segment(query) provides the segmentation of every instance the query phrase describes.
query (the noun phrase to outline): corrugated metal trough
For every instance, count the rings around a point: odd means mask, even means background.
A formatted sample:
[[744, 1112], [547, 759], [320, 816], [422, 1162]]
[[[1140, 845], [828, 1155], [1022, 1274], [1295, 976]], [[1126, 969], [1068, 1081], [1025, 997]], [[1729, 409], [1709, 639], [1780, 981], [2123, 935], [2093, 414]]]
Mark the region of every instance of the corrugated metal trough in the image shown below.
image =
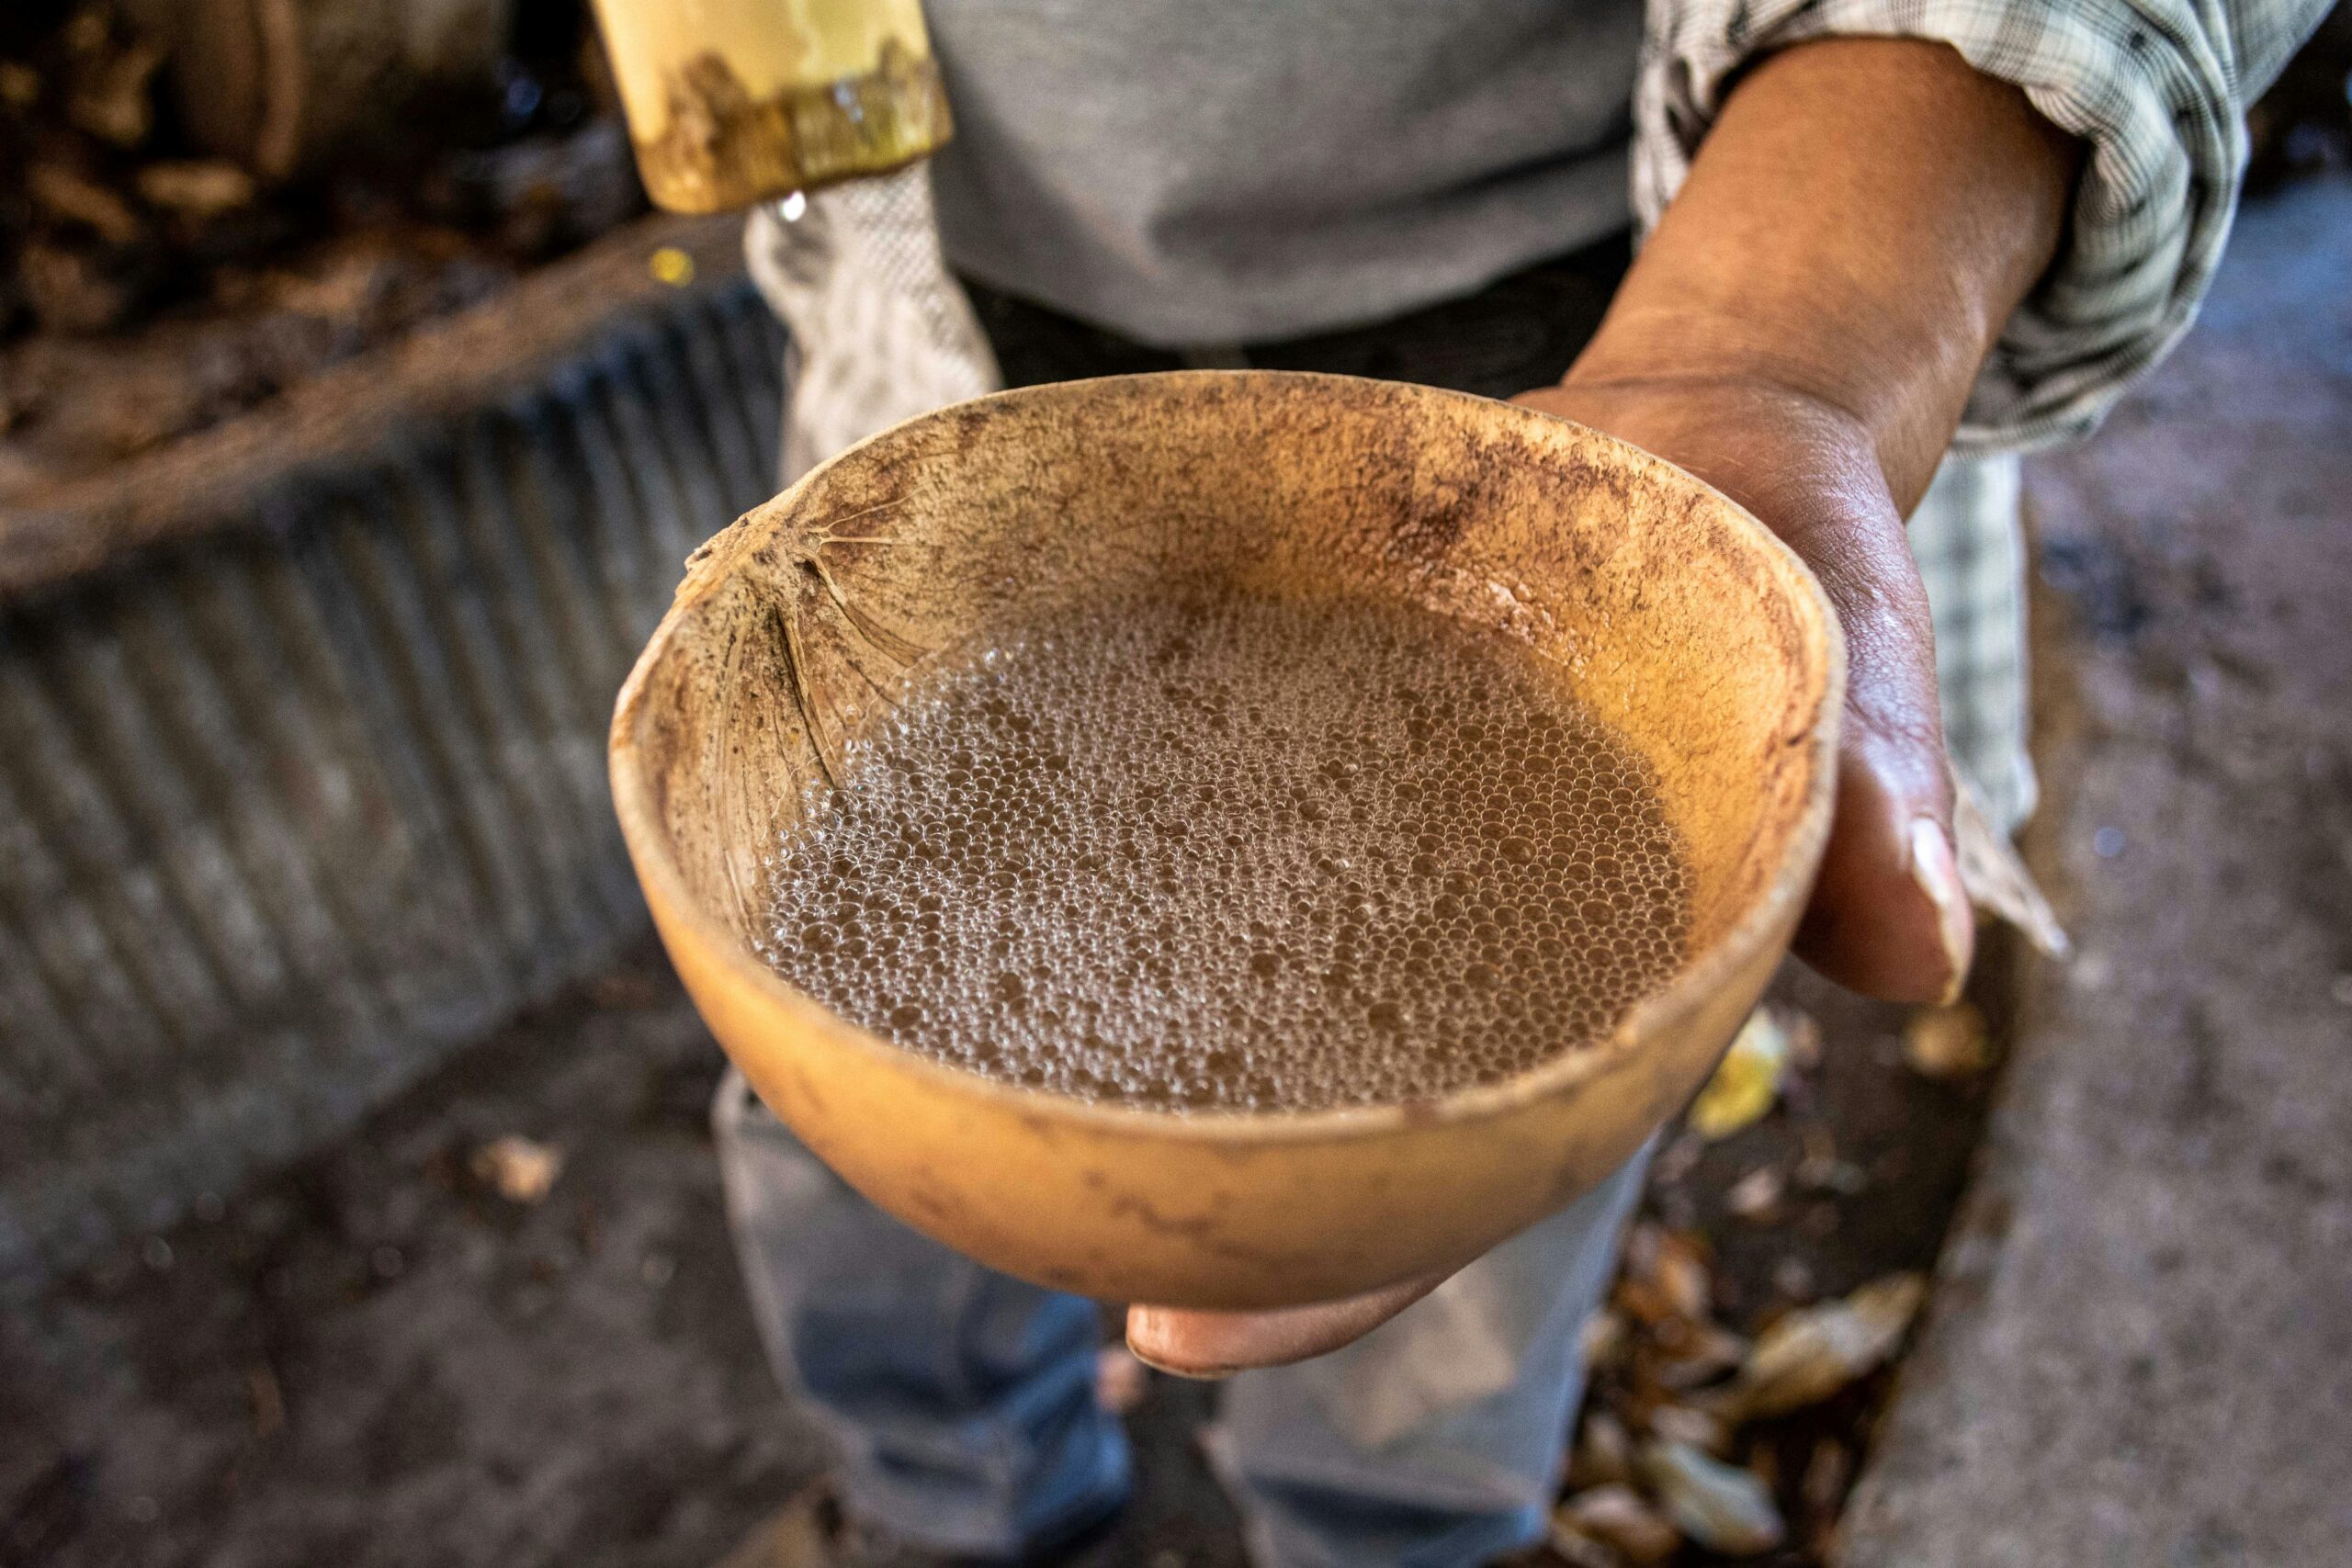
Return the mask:
[[[322, 378], [285, 401], [0, 519], [0, 1281], [20, 1287], [334, 1134], [505, 1015], [603, 961], [646, 923], [607, 801], [602, 745], [614, 694], [698, 542], [773, 491], [781, 335], [738, 267], [734, 223], [651, 220], [537, 276], [482, 310]], [[678, 289], [650, 280], [646, 258], [662, 244], [685, 248], [704, 282]]]

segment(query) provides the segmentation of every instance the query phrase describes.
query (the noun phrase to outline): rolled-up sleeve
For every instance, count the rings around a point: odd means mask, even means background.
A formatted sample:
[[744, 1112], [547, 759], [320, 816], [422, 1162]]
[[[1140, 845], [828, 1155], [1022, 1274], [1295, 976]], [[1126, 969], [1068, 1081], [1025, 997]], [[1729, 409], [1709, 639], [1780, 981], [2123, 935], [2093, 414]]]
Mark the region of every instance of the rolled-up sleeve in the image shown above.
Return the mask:
[[1974, 451], [2033, 447], [2087, 432], [2128, 383], [2161, 357], [2188, 328], [2222, 255], [2246, 159], [2243, 113], [2324, 12], [2328, 0], [1648, 0], [1645, 42], [1635, 99], [1634, 206], [1645, 226], [1653, 223], [1683, 178], [1738, 69], [1759, 53], [1811, 39], [1846, 35], [1909, 37], [1948, 42], [1977, 71], [2018, 85], [2042, 116], [2086, 143], [2086, 166], [2056, 264], [2012, 320], [1975, 386], [1955, 446]]

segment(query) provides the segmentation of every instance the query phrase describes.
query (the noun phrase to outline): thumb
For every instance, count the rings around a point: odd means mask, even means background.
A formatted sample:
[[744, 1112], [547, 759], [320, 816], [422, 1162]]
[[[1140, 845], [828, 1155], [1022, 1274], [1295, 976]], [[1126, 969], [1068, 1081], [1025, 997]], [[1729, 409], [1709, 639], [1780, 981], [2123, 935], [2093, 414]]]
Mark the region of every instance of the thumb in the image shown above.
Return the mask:
[[1952, 837], [1948, 778], [1932, 786], [1922, 775], [1928, 755], [1941, 766], [1940, 739], [1931, 752], [1911, 737], [1873, 732], [1873, 706], [1867, 696], [1848, 702], [1833, 829], [1815, 887], [1793, 945], [1799, 955], [1829, 978], [1855, 991], [1894, 1001], [1950, 1001], [1957, 997], [1973, 955], [1973, 918], [1959, 872]]
[[1954, 852], [1951, 786], [1942, 732], [1928, 601], [1899, 517], [1874, 464], [1826, 485], [1815, 483], [1800, 496], [1759, 497], [1750, 507], [1790, 543], [1820, 580], [1840, 620], [1848, 649], [1849, 677], [1838, 765], [1838, 792], [1830, 841], [1794, 948], [1830, 979], [1857, 991], [1895, 1001], [1946, 1001], [1958, 994], [1973, 955], [1974, 920]]

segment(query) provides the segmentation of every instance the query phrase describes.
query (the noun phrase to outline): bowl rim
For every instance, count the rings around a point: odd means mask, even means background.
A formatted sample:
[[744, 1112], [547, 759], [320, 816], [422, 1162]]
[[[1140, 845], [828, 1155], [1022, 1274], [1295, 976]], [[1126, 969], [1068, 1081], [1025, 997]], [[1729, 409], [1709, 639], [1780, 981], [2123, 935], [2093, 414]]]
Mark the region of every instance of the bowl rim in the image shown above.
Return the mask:
[[[1796, 915], [1811, 891], [1832, 820], [1847, 658], [1840, 623], [1817, 578], [1788, 545], [1737, 502], [1680, 468], [1618, 438], [1562, 417], [1451, 389], [1329, 373], [1260, 369], [1206, 369], [1128, 374], [1010, 389], [921, 414], [873, 434], [813, 468], [775, 496], [712, 536], [688, 558], [686, 576], [619, 691], [608, 736], [608, 769], [616, 814], [649, 903], [684, 931], [741, 992], [806, 1033], [1001, 1112], [1078, 1126], [1119, 1138], [1222, 1145], [1274, 1146], [1364, 1140], [1499, 1116], [1573, 1090], [1695, 1014]], [[822, 474], [899, 432], [951, 411], [994, 403], [1052, 401], [1126, 383], [1171, 381], [1319, 381], [1380, 389], [1384, 395], [1480, 404], [1502, 417], [1565, 425], [1603, 445], [1628, 466], [1715, 499], [1752, 544], [1789, 570], [1794, 600], [1810, 610], [1819, 655], [1819, 697], [1805, 738], [1813, 766], [1806, 792], [1771, 882], [1716, 942], [1621, 1017], [1605, 1036], [1580, 1049], [1562, 1052], [1521, 1072], [1432, 1099], [1298, 1111], [1177, 1111], [1101, 1102], [1003, 1083], [905, 1049], [833, 1012], [761, 961], [693, 895], [668, 850], [634, 734], [651, 679], [691, 610], [751, 558]]]

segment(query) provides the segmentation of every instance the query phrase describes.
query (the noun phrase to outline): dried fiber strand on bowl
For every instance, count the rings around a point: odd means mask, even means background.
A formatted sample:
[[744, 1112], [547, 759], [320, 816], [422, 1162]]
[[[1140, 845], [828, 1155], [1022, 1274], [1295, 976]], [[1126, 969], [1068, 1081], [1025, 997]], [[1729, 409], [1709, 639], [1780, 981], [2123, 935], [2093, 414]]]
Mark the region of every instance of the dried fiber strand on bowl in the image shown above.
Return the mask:
[[931, 650], [890, 630], [851, 602], [836, 579], [819, 556], [812, 554], [802, 558], [802, 567], [818, 580], [850, 626], [883, 654], [903, 666], [911, 665]]
[[851, 522], [902, 504], [904, 497], [892, 496], [844, 513], [824, 519], [812, 525], [808, 539], [811, 548], [820, 548], [830, 544], [854, 543], [887, 546], [895, 546], [910, 542], [888, 536], [842, 535], [832, 531], [837, 525]]
[[[803, 722], [808, 729], [811, 747], [828, 783], [838, 790], [842, 780], [828, 754], [825, 729], [820, 718], [822, 708], [808, 677], [808, 658], [796, 618], [788, 605], [771, 604], [769, 613], [777, 625], [784, 639], [789, 684]], [[846, 739], [835, 743], [837, 749], [845, 749]]]

